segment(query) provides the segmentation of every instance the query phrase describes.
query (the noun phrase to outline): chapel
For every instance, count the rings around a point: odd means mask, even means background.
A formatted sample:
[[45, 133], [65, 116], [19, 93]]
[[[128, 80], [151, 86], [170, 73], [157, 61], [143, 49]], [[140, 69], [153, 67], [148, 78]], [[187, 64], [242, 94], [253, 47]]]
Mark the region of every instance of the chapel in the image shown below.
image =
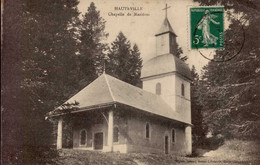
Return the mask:
[[62, 133], [64, 118], [69, 114], [73, 124], [73, 149], [95, 150], [104, 152], [111, 151], [124, 153], [139, 152], [182, 154], [183, 155], [191, 154], [192, 148], [191, 125], [191, 112], [190, 91], [191, 75], [189, 67], [183, 61], [176, 57], [177, 51], [176, 35], [172, 28], [166, 15], [159, 30], [155, 35], [156, 39], [156, 56], [152, 58], [144, 64], [141, 73], [142, 89], [131, 85], [109, 75], [104, 73], [91, 83], [64, 103], [73, 103], [77, 102], [78, 106], [69, 112], [59, 107], [55, 110], [49, 113], [48, 117], [58, 118], [57, 143], [57, 149], [62, 149]]

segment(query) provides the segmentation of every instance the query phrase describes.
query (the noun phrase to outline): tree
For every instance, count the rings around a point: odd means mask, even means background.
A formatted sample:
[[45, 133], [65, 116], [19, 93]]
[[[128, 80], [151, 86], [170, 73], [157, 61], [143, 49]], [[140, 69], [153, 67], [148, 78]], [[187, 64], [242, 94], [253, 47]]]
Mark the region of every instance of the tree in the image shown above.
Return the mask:
[[[22, 129], [14, 129], [20, 127], [22, 123], [22, 111], [17, 110], [21, 107], [23, 101], [21, 96], [22, 96], [19, 85], [22, 76], [20, 68], [21, 62], [20, 52], [22, 45], [23, 20], [22, 3], [18, 1], [6, 1], [4, 4], [4, 10], [3, 17], [4, 21], [3, 28], [3, 50], [1, 51], [2, 55], [1, 70], [1, 99], [2, 103], [1, 107], [2, 115], [2, 137], [1, 135], [2, 143], [2, 158], [4, 164], [7, 159], [14, 159], [15, 156], [19, 157], [19, 152], [17, 152], [21, 147], [22, 138], [21, 137], [22, 133]], [[17, 150], [16, 151], [12, 145], [16, 146]]]
[[[226, 11], [230, 22], [229, 28], [225, 32], [225, 50], [216, 51], [215, 60], [227, 59], [231, 57], [235, 58], [225, 62], [210, 62], [204, 69], [204, 74], [202, 78], [203, 90], [203, 109], [205, 118], [204, 120], [211, 132], [215, 135], [220, 134], [227, 138], [259, 138], [260, 132], [260, 119], [259, 121], [260, 113], [260, 91], [259, 93], [260, 83], [259, 79], [260, 71], [259, 72], [260, 64], [260, 52], [259, 47], [260, 39], [257, 34], [260, 32], [259, 18], [260, 8], [259, 4], [254, 1], [248, 1], [244, 0], [240, 1], [232, 0], [227, 1], [221, 0], [216, 1], [202, 0], [198, 0], [204, 5], [210, 5], [219, 4], [224, 5]], [[236, 50], [240, 50], [241, 42], [242, 42], [243, 47], [240, 52], [236, 55]], [[246, 39], [243, 41], [243, 34], [245, 34]], [[237, 14], [240, 17], [233, 17]]]
[[142, 64], [142, 59], [141, 59], [139, 50], [136, 44], [133, 47], [133, 49], [131, 49], [131, 44], [130, 42], [125, 36], [122, 32], [120, 32], [117, 37], [115, 41], [111, 44], [112, 46], [108, 54], [108, 60], [106, 70], [109, 74], [121, 80], [131, 84], [133, 85], [137, 85], [140, 81], [140, 75]]
[[51, 124], [44, 120], [45, 114], [56, 106], [61, 104], [73, 91], [77, 86], [76, 79], [77, 72], [76, 57], [77, 48], [76, 39], [76, 30], [75, 25], [77, 21], [78, 13], [77, 8], [78, 0], [68, 1], [61, 1], [41, 0], [36, 2], [31, 0], [27, 0], [17, 3], [13, 2], [6, 2], [4, 16], [5, 20], [4, 29], [3, 58], [3, 77], [8, 78], [3, 82], [2, 91], [2, 95], [4, 102], [2, 108], [3, 112], [3, 130], [5, 155], [5, 159], [12, 159], [9, 161], [19, 161], [19, 164], [33, 163], [38, 159], [40, 162], [45, 153], [52, 141], [51, 132], [52, 128]]
[[79, 49], [80, 69], [80, 73], [83, 74], [79, 77], [86, 83], [84, 83], [85, 85], [90, 83], [91, 82], [102, 72], [105, 55], [105, 51], [107, 50], [107, 44], [103, 43], [103, 40], [107, 38], [108, 34], [108, 33], [105, 32], [105, 21], [100, 15], [100, 11], [97, 11], [95, 5], [92, 1], [87, 11], [83, 17], [80, 28], [80, 40]]
[[183, 55], [183, 51], [181, 47], [179, 47], [179, 46], [176, 42], [177, 46], [177, 51], [176, 56], [181, 59], [181, 60], [185, 62], [188, 58], [186, 55]]
[[193, 141], [193, 145], [198, 147], [198, 146], [202, 147], [205, 144], [206, 130], [205, 126], [203, 124], [202, 106], [201, 99], [201, 89], [199, 76], [194, 66], [192, 66], [191, 75], [192, 79], [191, 88], [191, 109], [192, 123], [194, 126], [192, 132]]
[[138, 46], [135, 43], [131, 51], [131, 57], [130, 55], [129, 65], [131, 66], [130, 70], [130, 74], [131, 74], [128, 82], [133, 85], [135, 85], [141, 87], [141, 83], [140, 79], [142, 66], [142, 57], [141, 59], [140, 54]]

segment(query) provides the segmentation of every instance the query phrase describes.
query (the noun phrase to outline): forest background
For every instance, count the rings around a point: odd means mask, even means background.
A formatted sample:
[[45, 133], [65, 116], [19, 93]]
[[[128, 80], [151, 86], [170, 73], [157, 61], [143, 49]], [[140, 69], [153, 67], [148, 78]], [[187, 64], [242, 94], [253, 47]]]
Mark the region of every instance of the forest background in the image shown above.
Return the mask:
[[[5, 1], [4, 5], [3, 22], [2, 62], [1, 70], [2, 74], [1, 94], [2, 98], [1, 112], [2, 116], [2, 159], [11, 162], [20, 162], [46, 161], [46, 157], [56, 156], [53, 148], [55, 133], [53, 126], [54, 121], [50, 122], [45, 120], [45, 115], [56, 107], [60, 105], [70, 97], [98, 77], [105, 69], [107, 73], [133, 85], [141, 87], [140, 78], [140, 72], [142, 65], [142, 60], [138, 45], [131, 43], [123, 32], [119, 31], [115, 40], [109, 44], [105, 42], [109, 34], [105, 30], [106, 21], [100, 16], [100, 12], [95, 4], [91, 3], [86, 12], [81, 17], [78, 8], [79, 0], [58, 0], [54, 2], [50, 0], [25, 0], [23, 1]], [[223, 5], [230, 21], [229, 27], [225, 32], [225, 36], [233, 36], [225, 39], [225, 43], [228, 43], [224, 50], [216, 51], [214, 60], [222, 60], [234, 54], [237, 46], [243, 41], [243, 48], [235, 58], [226, 62], [219, 62], [209, 61], [199, 76], [194, 66], [192, 72], [193, 81], [191, 89], [193, 134], [194, 147], [201, 147], [210, 145], [208, 135], [218, 143], [222, 143], [226, 139], [236, 138], [241, 139], [259, 139], [260, 131], [260, 77], [259, 33], [260, 27], [259, 2], [244, 0], [240, 1], [234, 0], [223, 1], [197, 0], [202, 5]], [[185, 61], [186, 57], [180, 47], [178, 56]], [[240, 14], [239, 18], [233, 17], [233, 13]], [[64, 141], [69, 146], [69, 142]]]

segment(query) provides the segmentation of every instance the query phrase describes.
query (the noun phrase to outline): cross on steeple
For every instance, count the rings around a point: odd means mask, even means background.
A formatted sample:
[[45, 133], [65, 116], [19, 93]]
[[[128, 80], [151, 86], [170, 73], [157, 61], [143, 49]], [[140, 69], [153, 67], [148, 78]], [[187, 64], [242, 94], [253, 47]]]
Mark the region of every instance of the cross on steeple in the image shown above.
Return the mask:
[[167, 9], [171, 7], [172, 6], [167, 7], [167, 3], [166, 2], [166, 7], [163, 9], [161, 10], [165, 10], [166, 14], [166, 19], [167, 17]]

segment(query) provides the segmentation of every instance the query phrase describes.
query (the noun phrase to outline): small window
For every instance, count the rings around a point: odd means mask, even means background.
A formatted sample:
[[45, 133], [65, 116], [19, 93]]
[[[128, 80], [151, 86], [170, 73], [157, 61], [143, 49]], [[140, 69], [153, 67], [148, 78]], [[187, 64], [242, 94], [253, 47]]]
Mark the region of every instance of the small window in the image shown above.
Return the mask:
[[149, 123], [146, 123], [145, 134], [146, 132], [146, 138], [148, 138], [149, 140], [150, 136], [150, 127]]
[[84, 129], [80, 131], [80, 145], [83, 145], [81, 146], [86, 145], [87, 135], [87, 133], [85, 129]]
[[182, 96], [185, 96], [185, 88], [183, 83], [181, 86], [181, 92]]
[[172, 143], [175, 143], [176, 137], [175, 138], [176, 134], [175, 136], [175, 130], [173, 128], [171, 132], [172, 139]]
[[161, 94], [161, 85], [162, 84], [158, 83], [156, 85], [156, 94], [159, 95]]
[[115, 126], [113, 132], [113, 142], [118, 142], [119, 140], [119, 130], [117, 126]]

